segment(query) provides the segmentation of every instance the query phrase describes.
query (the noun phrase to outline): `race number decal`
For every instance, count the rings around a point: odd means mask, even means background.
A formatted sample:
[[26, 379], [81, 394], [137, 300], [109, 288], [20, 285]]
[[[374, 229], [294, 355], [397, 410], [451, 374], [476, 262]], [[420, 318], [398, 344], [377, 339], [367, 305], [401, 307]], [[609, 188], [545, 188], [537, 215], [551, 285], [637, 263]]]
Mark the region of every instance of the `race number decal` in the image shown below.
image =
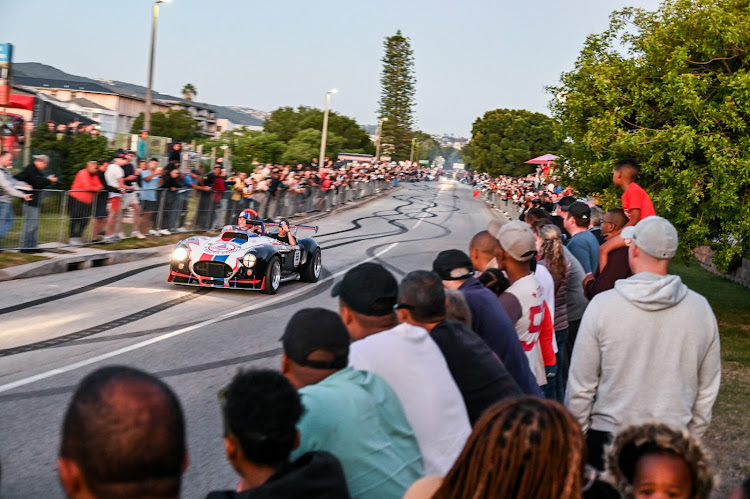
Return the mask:
[[300, 264], [301, 258], [301, 253], [299, 250], [295, 250], [294, 255], [294, 267], [296, 267]]

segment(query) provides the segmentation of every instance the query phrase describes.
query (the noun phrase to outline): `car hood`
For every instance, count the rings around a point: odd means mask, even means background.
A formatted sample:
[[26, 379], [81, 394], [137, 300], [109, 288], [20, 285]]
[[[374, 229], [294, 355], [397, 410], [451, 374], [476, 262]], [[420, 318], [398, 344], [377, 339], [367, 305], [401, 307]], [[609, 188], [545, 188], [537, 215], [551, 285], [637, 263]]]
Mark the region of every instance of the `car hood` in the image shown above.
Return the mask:
[[189, 253], [191, 264], [200, 261], [213, 261], [225, 263], [235, 270], [238, 268], [243, 256], [251, 249], [263, 245], [268, 245], [277, 246], [282, 244], [275, 239], [263, 236], [252, 236], [246, 241], [239, 239], [223, 240], [221, 236], [213, 237], [197, 236], [199, 237], [192, 237], [184, 241]]

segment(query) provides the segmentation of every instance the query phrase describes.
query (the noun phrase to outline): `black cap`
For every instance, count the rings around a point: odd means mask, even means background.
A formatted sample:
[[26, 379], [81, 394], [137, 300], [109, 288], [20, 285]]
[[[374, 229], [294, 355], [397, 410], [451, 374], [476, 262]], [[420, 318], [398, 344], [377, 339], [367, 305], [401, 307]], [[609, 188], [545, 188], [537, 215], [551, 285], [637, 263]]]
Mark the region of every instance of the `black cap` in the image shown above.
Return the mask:
[[393, 308], [397, 301], [398, 293], [398, 283], [391, 273], [379, 264], [368, 262], [359, 265], [349, 270], [344, 276], [342, 280], [335, 285], [332, 291], [332, 296], [338, 296], [350, 308], [354, 311], [369, 316], [383, 316], [393, 312]]
[[585, 203], [580, 201], [576, 201], [568, 207], [567, 212], [573, 217], [580, 220], [590, 220], [591, 214], [591, 210], [589, 206]]
[[568, 207], [575, 202], [576, 202], [576, 198], [568, 195], [561, 198], [558, 202], [558, 208], [562, 211], [568, 211]]
[[[320, 308], [301, 309], [293, 315], [288, 323], [281, 339], [284, 352], [289, 359], [300, 365], [320, 369], [342, 369], [347, 367], [350, 338], [347, 330], [340, 317], [335, 312]], [[307, 360], [310, 353], [321, 350], [331, 353], [333, 358], [330, 362]]]
[[[440, 276], [442, 280], [462, 280], [467, 279], [472, 276], [473, 266], [469, 256], [461, 250], [452, 249], [440, 252], [433, 263], [433, 271]], [[452, 276], [451, 273], [456, 269], [465, 269], [469, 272], [458, 276]]]

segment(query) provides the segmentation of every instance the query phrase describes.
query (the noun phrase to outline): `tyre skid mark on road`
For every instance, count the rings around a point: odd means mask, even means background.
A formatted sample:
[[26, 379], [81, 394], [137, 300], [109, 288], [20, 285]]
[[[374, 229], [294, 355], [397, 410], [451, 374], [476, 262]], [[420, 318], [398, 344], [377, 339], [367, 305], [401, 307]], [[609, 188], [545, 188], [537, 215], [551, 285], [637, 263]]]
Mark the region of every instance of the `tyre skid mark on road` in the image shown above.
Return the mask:
[[[247, 355], [180, 368], [152, 373], [160, 378], [165, 378], [205, 371], [251, 362], [280, 355], [283, 353], [283, 347], [269, 350]], [[68, 385], [59, 387], [4, 395], [0, 395], [0, 403], [39, 398], [50, 396], [69, 394], [73, 393], [77, 386], [75, 385]]]
[[108, 285], [149, 270], [163, 266], [168, 265], [168, 263], [164, 262], [143, 267], [125, 272], [78, 288], [61, 293], [11, 306], [0, 309], [0, 315], [18, 311], [38, 305], [47, 303], [83, 293], [89, 291]]
[[211, 290], [207, 288], [205, 289], [200, 289], [186, 293], [176, 298], [139, 311], [129, 315], [102, 324], [64, 335], [49, 339], [20, 346], [0, 350], [0, 358], [43, 349], [77, 340], [123, 326], [135, 321], [140, 320], [175, 306], [199, 297]]
[[[189, 327], [200, 322], [200, 320], [196, 320], [181, 324], [175, 324], [151, 330], [144, 330], [126, 333], [105, 336], [93, 338], [87, 338], [50, 346], [50, 348], [60, 348], [95, 343], [100, 343], [160, 334], [179, 328]], [[299, 296], [281, 304], [286, 306], [295, 304], [299, 302], [316, 296], [328, 290], [333, 284], [330, 280], [326, 285], [316, 287], [311, 293]], [[262, 307], [254, 311], [253, 314], [257, 314], [266, 312], [274, 309], [279, 305], [273, 305], [266, 307]], [[324, 269], [321, 276], [325, 278], [331, 273]]]
[[[123, 347], [83, 360], [8, 383], [0, 386], [0, 394], [29, 384], [73, 371], [127, 353], [170, 339], [251, 311], [266, 306], [275, 305], [285, 299], [302, 294], [307, 291], [308, 287], [301, 287], [285, 295], [278, 295], [264, 302], [250, 305], [201, 322], [188, 327], [182, 328], [130, 345]], [[359, 264], [358, 263], [335, 273], [314, 285], [318, 286], [334, 279]], [[394, 242], [381, 251], [360, 263], [371, 261], [386, 253], [400, 243]]]

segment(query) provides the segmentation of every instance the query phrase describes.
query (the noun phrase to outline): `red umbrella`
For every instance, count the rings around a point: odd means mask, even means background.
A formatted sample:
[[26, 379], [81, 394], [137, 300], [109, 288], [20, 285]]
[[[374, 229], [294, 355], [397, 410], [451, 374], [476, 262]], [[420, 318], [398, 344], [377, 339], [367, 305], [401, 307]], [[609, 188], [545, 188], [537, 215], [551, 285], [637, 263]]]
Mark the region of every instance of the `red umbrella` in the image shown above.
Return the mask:
[[527, 161], [524, 163], [531, 164], [548, 164], [555, 161], [559, 157], [552, 154], [546, 154], [541, 156], [540, 156]]

